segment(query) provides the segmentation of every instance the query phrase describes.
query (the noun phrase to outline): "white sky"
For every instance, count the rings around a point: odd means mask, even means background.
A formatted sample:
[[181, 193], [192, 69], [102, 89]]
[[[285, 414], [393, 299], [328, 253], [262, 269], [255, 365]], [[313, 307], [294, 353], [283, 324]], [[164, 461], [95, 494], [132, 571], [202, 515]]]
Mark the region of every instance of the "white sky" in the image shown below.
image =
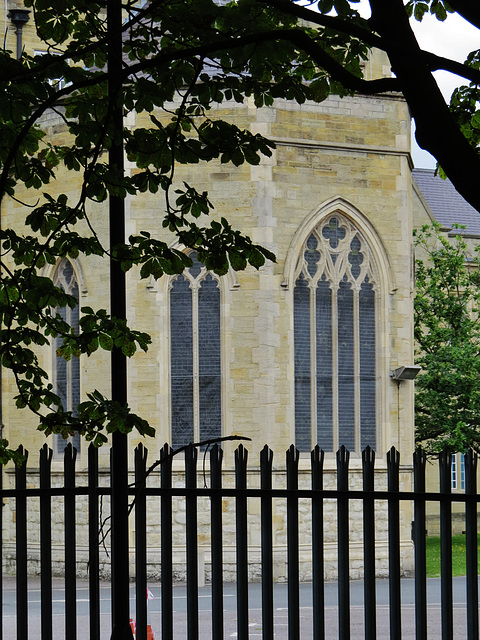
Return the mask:
[[[478, 30], [456, 14], [450, 14], [443, 23], [438, 21], [434, 16], [426, 15], [421, 23], [412, 19], [412, 25], [420, 45], [424, 49], [432, 52], [458, 61], [463, 62], [470, 51], [480, 49], [480, 34]], [[462, 84], [469, 83], [447, 72], [436, 72], [435, 76], [444, 96], [448, 101], [454, 88]], [[436, 164], [435, 158], [417, 146], [412, 132], [412, 153], [414, 161], [416, 167], [425, 168], [434, 168]], [[364, 6], [366, 11], [365, 16], [369, 15], [368, 1], [361, 0], [360, 7]]]

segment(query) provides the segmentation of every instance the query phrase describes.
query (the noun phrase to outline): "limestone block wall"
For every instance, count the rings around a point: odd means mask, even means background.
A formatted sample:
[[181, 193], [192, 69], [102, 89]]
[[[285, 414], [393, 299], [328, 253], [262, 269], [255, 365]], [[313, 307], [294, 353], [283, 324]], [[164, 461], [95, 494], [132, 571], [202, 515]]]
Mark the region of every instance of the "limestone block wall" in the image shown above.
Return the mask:
[[[379, 450], [382, 454], [393, 444], [408, 454], [413, 449], [413, 385], [405, 383], [398, 389], [389, 379], [390, 370], [401, 364], [413, 362], [412, 311], [412, 203], [409, 153], [409, 116], [404, 102], [397, 96], [379, 99], [364, 98], [330, 99], [320, 105], [299, 105], [282, 102], [269, 109], [257, 109], [251, 104], [219, 107], [218, 114], [271, 137], [278, 145], [271, 158], [266, 158], [256, 167], [234, 167], [212, 163], [177, 169], [178, 184], [185, 179], [199, 190], [207, 189], [215, 206], [214, 216], [226, 216], [235, 226], [275, 252], [278, 262], [227, 276], [222, 289], [222, 315], [223, 433], [248, 435], [259, 448], [266, 442], [277, 451], [284, 451], [294, 439], [293, 422], [293, 293], [292, 266], [297, 256], [299, 233], [328, 212], [337, 210], [367, 222], [384, 260], [384, 278], [378, 321], [380, 329], [378, 345], [379, 369]], [[149, 353], [134, 357], [130, 370], [134, 402], [148, 406], [160, 442], [169, 439], [168, 353], [169, 349], [168, 281], [145, 283], [132, 277], [129, 281], [130, 312], [138, 326], [152, 334], [153, 346]], [[129, 228], [137, 233], [162, 214], [162, 202], [145, 195], [131, 200]], [[160, 381], [148, 375], [157, 371]], [[152, 318], [151, 309], [159, 310]]]

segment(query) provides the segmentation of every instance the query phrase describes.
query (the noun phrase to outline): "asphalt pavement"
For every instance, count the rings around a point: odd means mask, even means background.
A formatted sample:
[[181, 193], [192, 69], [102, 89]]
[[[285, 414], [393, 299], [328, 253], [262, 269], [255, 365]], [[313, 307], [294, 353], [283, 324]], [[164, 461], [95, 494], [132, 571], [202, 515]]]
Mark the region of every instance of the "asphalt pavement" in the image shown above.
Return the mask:
[[[428, 579], [427, 584], [428, 612], [428, 638], [441, 638], [441, 604], [440, 579]], [[12, 640], [16, 638], [15, 578], [5, 577], [3, 584], [3, 637]], [[274, 590], [275, 640], [288, 640], [288, 593], [286, 584], [276, 584]], [[465, 578], [453, 578], [454, 607], [454, 638], [460, 640], [466, 639], [466, 601]], [[414, 579], [402, 579], [402, 639], [411, 640], [415, 639], [414, 620]], [[351, 581], [350, 586], [351, 618], [351, 640], [364, 639], [363, 609], [363, 581]], [[377, 639], [382, 640], [389, 638], [388, 580], [378, 579], [376, 583], [377, 611]], [[40, 633], [41, 598], [38, 578], [30, 578], [29, 583], [29, 640], [41, 640]], [[262, 636], [261, 584], [254, 583], [249, 585], [249, 636], [254, 640]], [[338, 638], [337, 583], [327, 582], [325, 588], [326, 639], [331, 640]], [[237, 637], [236, 584], [226, 583], [224, 587], [224, 638], [233, 638]], [[301, 583], [300, 588], [300, 613], [301, 619], [300, 640], [309, 640], [313, 639], [312, 624], [312, 588], [310, 583]], [[184, 640], [186, 636], [187, 606], [186, 586], [179, 583], [174, 589], [174, 619], [175, 637]], [[55, 579], [53, 586], [53, 614], [54, 640], [64, 640], [64, 613], [65, 601], [62, 579]], [[88, 614], [89, 610], [88, 585], [80, 580], [77, 585], [77, 626], [79, 639], [88, 640], [89, 634]], [[200, 588], [198, 602], [199, 614], [200, 640], [211, 639], [211, 590], [209, 585]], [[148, 603], [149, 620], [157, 640], [161, 638], [161, 586], [157, 582], [148, 585], [153, 597]], [[110, 589], [108, 583], [102, 583], [100, 591], [102, 639], [108, 640], [110, 625]], [[135, 590], [132, 584], [131, 593], [131, 611], [135, 612]]]

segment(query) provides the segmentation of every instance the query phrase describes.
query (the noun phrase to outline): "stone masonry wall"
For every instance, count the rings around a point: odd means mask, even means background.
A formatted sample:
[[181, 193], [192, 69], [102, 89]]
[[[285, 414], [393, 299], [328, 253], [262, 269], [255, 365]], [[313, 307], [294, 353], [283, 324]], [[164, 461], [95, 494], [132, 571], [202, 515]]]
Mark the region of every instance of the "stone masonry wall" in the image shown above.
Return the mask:
[[[274, 502], [273, 531], [274, 559], [274, 581], [285, 582], [288, 576], [287, 553], [287, 527], [286, 500], [275, 498]], [[149, 497], [147, 504], [147, 571], [150, 580], [159, 580], [161, 573], [160, 551], [161, 547], [160, 498]], [[260, 498], [250, 498], [248, 504], [248, 574], [251, 581], [261, 581], [261, 547]], [[186, 521], [185, 498], [173, 497], [173, 568], [175, 581], [186, 581], [185, 525]], [[223, 533], [224, 581], [236, 581], [235, 498], [224, 498], [222, 502]], [[210, 502], [208, 498], [198, 498], [198, 517], [197, 540], [199, 558], [199, 580], [202, 584], [211, 580], [210, 539]], [[337, 576], [337, 508], [334, 500], [326, 499], [324, 503], [324, 546], [325, 580], [334, 580]], [[299, 542], [300, 580], [309, 582], [312, 578], [311, 549], [312, 541], [310, 500], [302, 497], [299, 501]], [[350, 503], [350, 579], [360, 579], [363, 575], [362, 502], [353, 499]], [[78, 496], [77, 501], [76, 543], [77, 575], [86, 578], [88, 574], [88, 508], [86, 496]], [[54, 575], [63, 576], [64, 560], [64, 507], [62, 498], [52, 498], [52, 565]], [[31, 575], [37, 575], [41, 572], [40, 558], [39, 498], [31, 498], [28, 502], [28, 570]], [[379, 577], [386, 577], [388, 573], [387, 511], [385, 502], [377, 502], [375, 513], [376, 572]], [[15, 508], [14, 499], [5, 499], [3, 518], [4, 526], [3, 571], [10, 575], [15, 574]], [[109, 548], [110, 544], [109, 525], [110, 504], [108, 497], [100, 500], [100, 521], [104, 523], [100, 539], [105, 532], [105, 544], [100, 543], [100, 574], [104, 579], [110, 576]], [[402, 574], [409, 575], [413, 564], [413, 548], [408, 539], [410, 520], [408, 505], [404, 505], [401, 517], [402, 544], [401, 549]], [[284, 471], [276, 470], [273, 475], [273, 489], [286, 489], [286, 480]], [[130, 517], [131, 560], [130, 575], [134, 578], [134, 513]], [[332, 469], [325, 472], [324, 489], [336, 489], [336, 472]], [[310, 475], [307, 469], [299, 472], [299, 489], [310, 489]], [[380, 469], [376, 475], [376, 489], [386, 489], [386, 471]], [[259, 472], [248, 471], [248, 488], [260, 486]], [[361, 471], [353, 471], [348, 482], [352, 488], [361, 486]], [[175, 472], [172, 487], [183, 487], [185, 479], [183, 472]], [[234, 486], [234, 473], [226, 471], [223, 486], [228, 489]], [[38, 486], [37, 476], [33, 473], [28, 475], [28, 487]], [[151, 487], [159, 487], [159, 477], [154, 473], [147, 484]], [[53, 474], [52, 486], [61, 486], [63, 479], [60, 474]], [[84, 473], [79, 473], [76, 482], [78, 486], [84, 485], [87, 479]], [[199, 472], [197, 486], [202, 487], [207, 479]], [[100, 485], [107, 484], [108, 474], [100, 473]]]

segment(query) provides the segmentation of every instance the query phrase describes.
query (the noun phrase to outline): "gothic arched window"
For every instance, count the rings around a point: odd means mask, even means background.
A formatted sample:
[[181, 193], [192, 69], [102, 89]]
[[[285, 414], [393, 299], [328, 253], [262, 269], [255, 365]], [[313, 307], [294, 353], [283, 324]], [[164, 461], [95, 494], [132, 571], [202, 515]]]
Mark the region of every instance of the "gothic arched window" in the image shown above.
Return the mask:
[[[53, 343], [53, 378], [55, 393], [60, 397], [64, 411], [75, 411], [80, 401], [80, 363], [79, 358], [74, 356], [67, 361], [62, 357], [56, 355], [57, 349], [62, 345], [62, 337], [58, 336]], [[79, 290], [77, 278], [72, 263], [67, 259], [62, 259], [58, 265], [53, 279], [55, 286], [59, 287], [66, 293], [74, 297], [79, 302]], [[66, 307], [57, 307], [56, 311], [78, 334], [79, 328], [79, 308], [78, 303], [74, 308]], [[77, 433], [73, 438], [66, 440], [59, 435], [56, 436], [55, 449], [56, 454], [62, 454], [68, 442], [72, 442], [73, 446], [80, 452], [80, 437]]]
[[374, 449], [376, 445], [376, 319], [377, 282], [375, 262], [366, 241], [352, 222], [337, 212], [325, 219], [307, 238], [302, 248], [295, 272], [294, 305], [295, 405], [295, 423], [296, 445], [300, 451], [309, 451], [317, 444], [326, 451], [335, 451], [343, 444], [351, 451], [359, 451], [369, 444]]
[[170, 300], [170, 380], [171, 416], [171, 444], [174, 449], [189, 443], [201, 441], [221, 436], [221, 347], [220, 324], [220, 284], [217, 276], [208, 272], [202, 264], [197, 261], [196, 254], [190, 254], [194, 265], [172, 280], [169, 294]]

